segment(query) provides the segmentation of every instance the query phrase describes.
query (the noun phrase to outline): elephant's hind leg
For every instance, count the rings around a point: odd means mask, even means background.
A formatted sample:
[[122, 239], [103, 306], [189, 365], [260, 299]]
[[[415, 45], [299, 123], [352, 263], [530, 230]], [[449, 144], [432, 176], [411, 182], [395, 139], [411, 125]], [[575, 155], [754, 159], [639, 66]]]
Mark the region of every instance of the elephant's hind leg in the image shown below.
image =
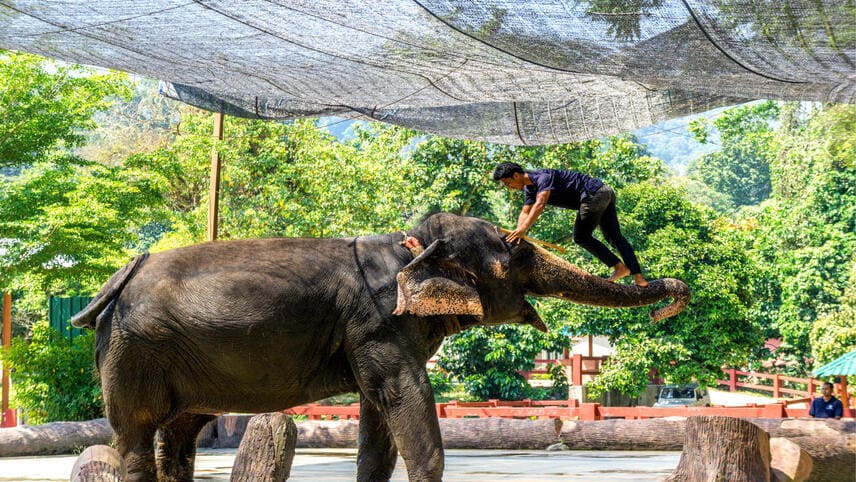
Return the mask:
[[357, 460], [357, 481], [389, 481], [397, 460], [398, 453], [387, 423], [374, 403], [361, 394], [359, 429], [360, 433]]
[[169, 482], [193, 482], [194, 464], [196, 452], [197, 437], [202, 428], [216, 416], [210, 415], [184, 413], [160, 428], [157, 434], [157, 450], [156, 459], [159, 477], [158, 481]]
[[157, 482], [157, 474], [155, 462], [153, 441], [156, 430], [155, 424], [145, 425], [132, 425], [125, 423], [117, 423], [114, 417], [110, 417], [110, 422], [114, 429], [116, 448], [125, 460], [127, 468], [127, 476], [124, 480], [128, 482]]

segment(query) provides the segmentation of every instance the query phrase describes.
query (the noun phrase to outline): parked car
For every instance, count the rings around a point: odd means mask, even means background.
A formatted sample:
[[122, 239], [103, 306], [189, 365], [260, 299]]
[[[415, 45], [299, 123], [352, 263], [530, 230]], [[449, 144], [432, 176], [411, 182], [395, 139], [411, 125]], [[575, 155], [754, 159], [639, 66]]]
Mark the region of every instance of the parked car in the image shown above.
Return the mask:
[[706, 389], [698, 387], [694, 384], [692, 385], [667, 385], [662, 387], [658, 395], [658, 401], [652, 406], [657, 407], [690, 406], [708, 406], [710, 402]]

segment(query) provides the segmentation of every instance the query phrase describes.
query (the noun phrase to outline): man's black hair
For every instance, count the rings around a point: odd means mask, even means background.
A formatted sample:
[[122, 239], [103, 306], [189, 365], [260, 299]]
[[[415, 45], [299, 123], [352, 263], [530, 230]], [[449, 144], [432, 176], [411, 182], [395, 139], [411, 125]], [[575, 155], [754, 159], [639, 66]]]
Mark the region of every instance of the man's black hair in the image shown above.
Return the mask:
[[824, 387], [828, 385], [834, 392], [834, 384], [831, 382], [827, 381], [822, 384], [823, 388]]
[[496, 182], [504, 178], [510, 178], [516, 173], [524, 174], [525, 172], [523, 168], [519, 164], [510, 162], [503, 162], [498, 165], [495, 170], [493, 174], [493, 178]]

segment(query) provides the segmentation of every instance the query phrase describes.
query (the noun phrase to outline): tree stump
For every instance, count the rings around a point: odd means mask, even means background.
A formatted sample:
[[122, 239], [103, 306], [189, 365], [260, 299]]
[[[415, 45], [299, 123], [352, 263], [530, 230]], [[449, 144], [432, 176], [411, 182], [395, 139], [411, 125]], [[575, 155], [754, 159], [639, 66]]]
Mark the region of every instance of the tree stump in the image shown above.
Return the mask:
[[695, 416], [687, 418], [684, 448], [678, 466], [672, 474], [665, 480], [669, 482], [725, 481], [732, 482], [767, 482], [771, 480], [770, 467], [771, 455], [769, 435], [759, 427], [747, 421], [736, 418], [716, 416]]
[[255, 416], [250, 419], [236, 455], [231, 475], [230, 482], [251, 482], [264, 480], [273, 482], [284, 481], [288, 479], [295, 452], [298, 429], [289, 416], [279, 413], [267, 413]]
[[87, 448], [76, 460], [71, 472], [70, 482], [121, 482], [125, 476], [126, 468], [124, 460], [118, 452], [114, 449], [105, 445], [95, 445]]

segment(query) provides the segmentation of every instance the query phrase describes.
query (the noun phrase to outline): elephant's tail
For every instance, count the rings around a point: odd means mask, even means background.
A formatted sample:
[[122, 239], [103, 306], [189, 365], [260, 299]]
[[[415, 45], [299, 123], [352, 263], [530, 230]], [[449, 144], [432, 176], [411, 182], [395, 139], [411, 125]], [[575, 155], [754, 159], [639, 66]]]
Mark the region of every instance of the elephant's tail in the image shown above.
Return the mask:
[[92, 329], [96, 328], [97, 324], [98, 315], [102, 313], [105, 309], [121, 292], [127, 283], [133, 276], [136, 271], [148, 257], [148, 252], [137, 256], [130, 262], [114, 274], [107, 282], [92, 301], [81, 311], [71, 318], [70, 323], [77, 328], [88, 328]]

